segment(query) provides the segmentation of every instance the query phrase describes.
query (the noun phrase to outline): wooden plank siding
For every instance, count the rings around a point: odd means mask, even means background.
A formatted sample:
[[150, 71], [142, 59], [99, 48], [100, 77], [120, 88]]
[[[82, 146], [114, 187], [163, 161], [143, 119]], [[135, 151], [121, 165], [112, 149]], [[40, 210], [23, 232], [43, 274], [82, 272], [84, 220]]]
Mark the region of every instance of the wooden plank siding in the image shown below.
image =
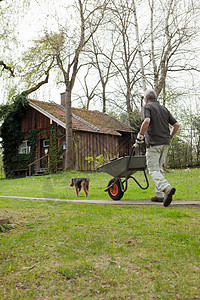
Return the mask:
[[[107, 153], [111, 158], [118, 155], [119, 144], [119, 140], [117, 136], [106, 135], [102, 134], [97, 134], [88, 132], [84, 132], [78, 131], [80, 132], [74, 132], [74, 154], [75, 168], [76, 170], [87, 171], [91, 171], [96, 169], [95, 160], [96, 157], [102, 154], [104, 157]], [[92, 156], [93, 160], [90, 164], [87, 159], [88, 158]]]
[[50, 130], [51, 128], [50, 119], [39, 112], [30, 107], [26, 110], [26, 112], [24, 117], [22, 120], [22, 132], [25, 134], [27, 134], [29, 130], [35, 128], [39, 130], [40, 132], [40, 138], [42, 139], [46, 137], [46, 132]]

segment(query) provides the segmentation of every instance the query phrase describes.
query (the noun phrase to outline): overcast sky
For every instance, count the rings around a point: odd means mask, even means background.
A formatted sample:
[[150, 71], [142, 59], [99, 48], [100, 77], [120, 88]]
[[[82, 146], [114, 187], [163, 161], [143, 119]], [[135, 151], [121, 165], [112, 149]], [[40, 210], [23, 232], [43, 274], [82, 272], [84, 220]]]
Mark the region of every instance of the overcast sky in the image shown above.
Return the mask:
[[[31, 0], [31, 3], [27, 13], [22, 16], [18, 16], [17, 24], [19, 31], [19, 37], [22, 42], [22, 49], [24, 49], [24, 45], [29, 45], [29, 40], [30, 42], [34, 38], [38, 38], [39, 35], [43, 35], [43, 28], [51, 28], [53, 32], [58, 30], [58, 26], [55, 18], [59, 16], [59, 20], [65, 21], [67, 16], [68, 19], [72, 19], [72, 13], [67, 15], [67, 13], [65, 9], [66, 5], [71, 5], [73, 2], [73, 0], [45, 0], [41, 1]], [[50, 76], [50, 84], [43, 86], [37, 94], [38, 100], [51, 100], [55, 101], [59, 103], [60, 99], [60, 93], [64, 91], [64, 86], [59, 88], [55, 86], [55, 79]], [[198, 81], [200, 81], [200, 77], [197, 73], [195, 77], [189, 76], [189, 80], [184, 82], [183, 77], [177, 78], [177, 83], [180, 82], [184, 83], [185, 86], [191, 87], [192, 80], [196, 86]], [[80, 87], [76, 79], [76, 84], [77, 88]], [[139, 18], [139, 22], [143, 22], [143, 18]], [[35, 95], [31, 93], [31, 97]], [[1, 97], [0, 101], [4, 101]]]

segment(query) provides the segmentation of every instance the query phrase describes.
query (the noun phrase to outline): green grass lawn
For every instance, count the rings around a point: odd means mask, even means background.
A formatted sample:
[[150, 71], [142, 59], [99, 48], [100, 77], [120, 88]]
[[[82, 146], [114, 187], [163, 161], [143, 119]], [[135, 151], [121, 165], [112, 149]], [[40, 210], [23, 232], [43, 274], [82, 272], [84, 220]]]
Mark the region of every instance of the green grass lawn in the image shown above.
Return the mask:
[[[20, 196], [52, 198], [71, 199], [76, 198], [74, 187], [69, 186], [71, 176], [72, 177], [90, 177], [90, 191], [88, 199], [110, 199], [107, 192], [103, 192], [107, 186], [109, 181], [112, 177], [109, 175], [102, 173], [89, 173], [91, 174], [76, 172], [70, 172], [72, 173], [67, 173], [34, 177], [29, 177], [18, 179], [0, 179], [0, 195]], [[177, 190], [174, 199], [179, 200], [200, 200], [200, 190], [199, 186], [200, 178], [200, 169], [186, 169], [184, 170], [170, 170], [170, 173], [166, 173], [165, 176], [172, 185], [176, 187]], [[154, 194], [154, 185], [149, 175], [150, 187], [146, 190], [141, 190], [131, 178], [128, 182], [128, 188], [124, 195], [123, 199], [138, 200], [149, 200]], [[145, 186], [144, 176], [143, 172], [138, 172], [134, 175], [142, 185]], [[80, 194], [80, 198], [85, 198], [83, 191]]]
[[[0, 299], [137, 299], [200, 299], [200, 233], [200, 209], [193, 207], [181, 207], [171, 206], [167, 207], [133, 206], [120, 206], [85, 204], [45, 201], [36, 201], [0, 198], [0, 216], [10, 217], [13, 228], [0, 234]], [[108, 195], [103, 191], [111, 177], [101, 173], [88, 174], [70, 173], [62, 174], [0, 181], [0, 195], [12, 195], [74, 199], [75, 194], [74, 189], [69, 187], [69, 178], [79, 176], [89, 176], [91, 180], [89, 199], [108, 199]], [[165, 176], [178, 188], [174, 199], [200, 200], [198, 187], [200, 174], [198, 169], [192, 170], [172, 171]], [[143, 192], [132, 181], [123, 199], [147, 199], [154, 194], [154, 187], [150, 180], [150, 188]], [[80, 198], [86, 198], [82, 192]], [[143, 175], [138, 174], [141, 180]]]

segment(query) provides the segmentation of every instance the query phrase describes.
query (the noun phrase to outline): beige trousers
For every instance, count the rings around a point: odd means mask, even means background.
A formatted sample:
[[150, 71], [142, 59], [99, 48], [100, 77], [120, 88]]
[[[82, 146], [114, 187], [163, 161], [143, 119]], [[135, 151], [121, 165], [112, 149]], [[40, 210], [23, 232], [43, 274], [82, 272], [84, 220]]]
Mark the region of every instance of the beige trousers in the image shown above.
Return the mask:
[[166, 187], [170, 186], [170, 185], [166, 179], [164, 178], [164, 174], [163, 165], [166, 159], [167, 154], [169, 147], [169, 145], [157, 145], [159, 146], [154, 146], [146, 149], [146, 156], [147, 166], [149, 173], [151, 176], [155, 184], [155, 192], [157, 197], [164, 197], [164, 193], [163, 192]]

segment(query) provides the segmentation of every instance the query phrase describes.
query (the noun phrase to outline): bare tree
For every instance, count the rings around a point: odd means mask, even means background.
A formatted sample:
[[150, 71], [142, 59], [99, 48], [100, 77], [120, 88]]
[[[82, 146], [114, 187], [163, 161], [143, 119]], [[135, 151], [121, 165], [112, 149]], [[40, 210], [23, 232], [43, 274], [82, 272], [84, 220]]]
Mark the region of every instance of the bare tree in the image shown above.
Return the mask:
[[129, 123], [132, 124], [133, 114], [133, 110], [140, 111], [138, 100], [137, 100], [133, 91], [137, 82], [138, 82], [141, 77], [140, 68], [137, 63], [137, 58], [138, 48], [137, 41], [133, 33], [135, 29], [134, 18], [132, 12], [132, 3], [127, 0], [124, 3], [112, 0], [112, 4], [110, 7], [110, 13], [113, 15], [110, 21], [113, 26], [114, 30], [119, 36], [119, 44], [115, 52], [115, 56], [112, 60], [112, 64], [118, 72], [120, 87], [122, 94], [125, 99], [126, 103], [126, 110], [128, 115]]
[[[88, 65], [86, 72], [86, 73], [84, 76], [83, 80], [78, 79], [81, 86], [84, 94], [80, 94], [80, 91], [78, 91], [77, 95], [77, 99], [79, 99], [81, 101], [82, 105], [82, 107], [87, 109], [88, 111], [92, 100], [98, 94], [98, 90], [97, 89], [100, 82], [100, 80], [95, 80], [96, 78], [92, 80], [92, 84], [91, 81], [91, 76], [94, 77], [94, 75], [90, 75], [90, 70], [92, 69], [92, 65]], [[84, 99], [86, 98], [86, 104], [84, 100]]]
[[144, 66], [142, 51], [142, 47], [141, 42], [139, 35], [139, 27], [137, 17], [135, 1], [136, 0], [132, 0], [133, 10], [134, 19], [135, 31], [137, 43], [138, 52], [139, 56], [140, 66], [142, 77], [142, 83], [143, 89], [145, 92], [146, 88], [146, 82]]
[[65, 45], [66, 39], [70, 44], [68, 33], [64, 31], [60, 34], [59, 38], [59, 42], [51, 39], [49, 39], [55, 51], [55, 57], [57, 61], [57, 64], [63, 75], [66, 89], [65, 95], [66, 127], [66, 152], [65, 169], [68, 170], [73, 168], [73, 146], [72, 123], [72, 119], [71, 102], [72, 92], [79, 67], [79, 60], [81, 52], [93, 35], [97, 30], [103, 18], [106, 5], [105, 0], [100, 4], [98, 0], [98, 5], [91, 4], [89, 1], [77, 0], [77, 7], [79, 11], [80, 28], [79, 26], [80, 31], [78, 34], [78, 38], [75, 43], [74, 52], [70, 53], [70, 55], [66, 55], [66, 50]]
[[196, 1], [187, 1], [184, 7], [182, 7], [180, 2], [176, 0], [170, 0], [166, 3], [164, 3], [159, 0], [149, 0], [150, 16], [151, 53], [151, 57], [153, 69], [152, 76], [153, 74], [153, 79], [154, 87], [158, 95], [163, 91], [164, 103], [165, 105], [166, 85], [166, 81], [169, 75], [169, 73], [177, 71], [188, 71], [195, 70], [199, 72], [200, 69], [194, 65], [195, 61], [195, 57], [189, 64], [187, 61], [192, 53], [190, 47], [191, 47], [190, 43], [194, 38], [196, 34], [196, 30], [194, 27], [195, 21], [198, 16], [199, 12], [198, 8], [193, 6]]
[[[102, 104], [103, 108], [102, 110], [105, 114], [106, 110], [106, 101], [107, 103], [106, 94], [106, 89], [109, 79], [115, 76], [116, 71], [113, 72], [111, 66], [112, 68], [113, 59], [116, 47], [118, 43], [119, 36], [118, 35], [115, 40], [112, 33], [111, 34], [111, 40], [112, 42], [108, 50], [108, 47], [106, 47], [104, 41], [103, 43], [101, 39], [99, 42], [98, 38], [93, 37], [92, 39], [92, 43], [93, 47], [92, 51], [94, 58], [95, 59], [91, 58], [92, 62], [92, 64], [96, 69], [99, 75], [102, 91], [101, 98], [102, 96]], [[105, 31], [101, 32], [104, 36], [105, 32]]]

